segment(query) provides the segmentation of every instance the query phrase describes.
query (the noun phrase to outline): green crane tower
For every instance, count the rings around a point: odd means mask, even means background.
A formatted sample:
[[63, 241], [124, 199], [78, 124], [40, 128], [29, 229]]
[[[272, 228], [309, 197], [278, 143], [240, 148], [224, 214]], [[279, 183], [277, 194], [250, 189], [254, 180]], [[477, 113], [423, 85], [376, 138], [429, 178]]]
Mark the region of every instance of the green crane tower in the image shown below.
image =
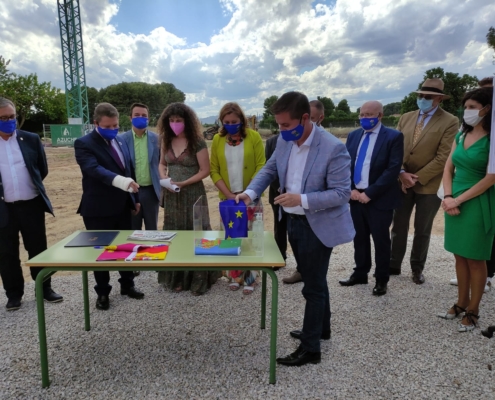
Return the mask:
[[84, 60], [79, 0], [57, 0], [63, 63], [67, 113], [70, 124], [72, 119], [79, 119], [80, 123], [85, 124], [89, 124], [89, 117], [87, 91]]

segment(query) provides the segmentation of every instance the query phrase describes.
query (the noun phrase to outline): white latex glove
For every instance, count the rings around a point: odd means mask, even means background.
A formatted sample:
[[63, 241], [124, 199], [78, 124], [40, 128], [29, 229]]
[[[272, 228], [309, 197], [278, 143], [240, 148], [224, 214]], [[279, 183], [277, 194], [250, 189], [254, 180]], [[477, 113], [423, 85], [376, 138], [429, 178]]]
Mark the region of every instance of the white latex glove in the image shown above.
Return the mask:
[[117, 175], [112, 182], [112, 186], [116, 187], [124, 191], [127, 191], [133, 194], [134, 190], [128, 186], [133, 182], [135, 181], [131, 178], [126, 177], [118, 175]]

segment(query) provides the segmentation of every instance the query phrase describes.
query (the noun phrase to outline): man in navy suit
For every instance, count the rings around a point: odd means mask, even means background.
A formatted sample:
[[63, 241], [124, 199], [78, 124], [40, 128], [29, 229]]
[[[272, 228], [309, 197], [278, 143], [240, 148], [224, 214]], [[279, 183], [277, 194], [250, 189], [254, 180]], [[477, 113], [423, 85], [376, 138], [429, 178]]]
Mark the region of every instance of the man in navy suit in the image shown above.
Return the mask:
[[[125, 141], [117, 137], [119, 124], [119, 115], [117, 109], [109, 103], [99, 103], [96, 108], [94, 114], [94, 123], [96, 127], [90, 134], [76, 140], [74, 144], [76, 160], [81, 169], [83, 192], [78, 212], [83, 218], [86, 229], [91, 230], [132, 230], [131, 216], [139, 212], [140, 206], [137, 194], [139, 187], [134, 178], [134, 173], [130, 160], [129, 150]], [[109, 294], [112, 287], [109, 283], [110, 275], [108, 271], [96, 271], [94, 274], [96, 282], [95, 290], [98, 295], [96, 305], [97, 309], [105, 310], [109, 308]], [[132, 298], [139, 299], [143, 298], [144, 294], [135, 288], [133, 271], [120, 271], [121, 295], [127, 295]]]
[[396, 130], [388, 128], [382, 125], [383, 107], [379, 101], [370, 101], [363, 104], [360, 110], [360, 123], [362, 127], [350, 133], [345, 144], [351, 157], [351, 165], [352, 187], [350, 206], [351, 214], [356, 232], [354, 239], [354, 257], [356, 265], [350, 279], [338, 281], [342, 286], [352, 286], [358, 284], [367, 284], [372, 262], [370, 235], [373, 239], [375, 250], [375, 272], [376, 284], [373, 290], [373, 294], [379, 296], [386, 294], [389, 277], [390, 249], [391, 244], [389, 231], [393, 216], [393, 210], [400, 205], [400, 189], [398, 180], [403, 158], [403, 134]]
[[[6, 307], [10, 312], [21, 308], [21, 300], [24, 293], [24, 280], [19, 257], [19, 231], [23, 238], [24, 246], [28, 253], [30, 259], [47, 249], [47, 241], [45, 223], [45, 212], [53, 214], [52, 206], [48, 198], [42, 180], [48, 175], [48, 168], [45, 154], [42, 144], [38, 135], [16, 129], [16, 113], [15, 106], [10, 100], [0, 97], [0, 274], [8, 301]], [[60, 302], [64, 298], [51, 289], [51, 282], [50, 278], [43, 283], [43, 298], [49, 302]], [[33, 266], [30, 270], [33, 281], [42, 268]]]

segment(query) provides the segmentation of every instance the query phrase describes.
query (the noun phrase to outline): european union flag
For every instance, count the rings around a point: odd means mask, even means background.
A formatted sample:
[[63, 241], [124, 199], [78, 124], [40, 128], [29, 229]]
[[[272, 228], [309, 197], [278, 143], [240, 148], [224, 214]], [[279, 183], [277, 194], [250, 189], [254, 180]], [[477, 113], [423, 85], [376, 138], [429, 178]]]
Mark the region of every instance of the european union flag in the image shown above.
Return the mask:
[[240, 201], [237, 205], [234, 199], [230, 199], [219, 202], [219, 211], [225, 231], [225, 239], [233, 238], [246, 237], [248, 236], [248, 217], [247, 208], [244, 202]]

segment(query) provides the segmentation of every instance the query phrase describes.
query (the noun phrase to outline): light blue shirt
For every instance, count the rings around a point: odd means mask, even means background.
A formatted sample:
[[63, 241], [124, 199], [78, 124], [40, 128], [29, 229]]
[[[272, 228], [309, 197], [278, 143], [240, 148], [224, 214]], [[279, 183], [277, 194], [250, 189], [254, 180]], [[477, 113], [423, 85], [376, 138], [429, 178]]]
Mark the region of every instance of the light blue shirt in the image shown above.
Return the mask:
[[[436, 106], [436, 107], [426, 113], [428, 115], [425, 119], [424, 123], [423, 128], [426, 127], [426, 126], [433, 115], [437, 110], [439, 106]], [[423, 113], [424, 114], [426, 114], [420, 111], [417, 122], [417, 124], [420, 122], [423, 117]]]

